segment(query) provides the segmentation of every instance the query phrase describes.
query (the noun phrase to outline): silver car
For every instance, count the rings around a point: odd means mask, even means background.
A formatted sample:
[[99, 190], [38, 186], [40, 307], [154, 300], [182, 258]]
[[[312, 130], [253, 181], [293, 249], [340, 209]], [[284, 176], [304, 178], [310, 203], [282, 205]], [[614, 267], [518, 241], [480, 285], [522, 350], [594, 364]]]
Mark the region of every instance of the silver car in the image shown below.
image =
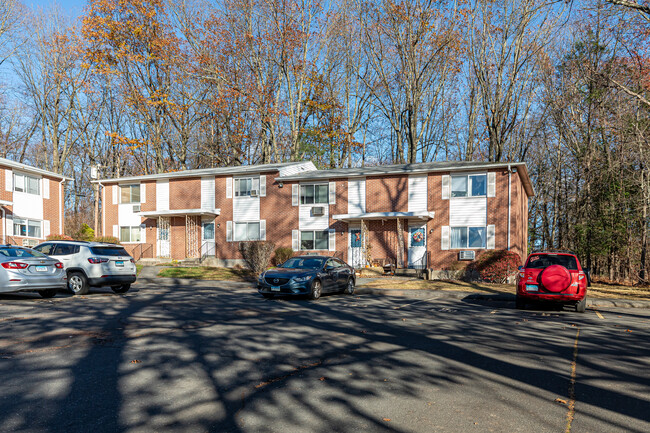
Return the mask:
[[37, 291], [43, 298], [50, 298], [56, 295], [58, 289], [65, 289], [67, 285], [67, 276], [62, 263], [39, 252], [26, 248], [10, 246], [0, 246], [0, 293], [27, 291]]

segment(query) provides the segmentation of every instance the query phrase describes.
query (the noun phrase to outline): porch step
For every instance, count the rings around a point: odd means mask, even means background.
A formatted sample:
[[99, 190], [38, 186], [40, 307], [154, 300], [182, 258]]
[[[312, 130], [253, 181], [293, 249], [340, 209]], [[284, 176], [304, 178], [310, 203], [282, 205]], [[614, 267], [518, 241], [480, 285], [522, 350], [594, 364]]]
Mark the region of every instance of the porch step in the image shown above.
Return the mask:
[[422, 272], [422, 270], [409, 268], [396, 268], [394, 274], [394, 275], [419, 276]]
[[179, 266], [182, 267], [196, 267], [201, 266], [201, 263], [199, 258], [188, 258], [179, 261]]

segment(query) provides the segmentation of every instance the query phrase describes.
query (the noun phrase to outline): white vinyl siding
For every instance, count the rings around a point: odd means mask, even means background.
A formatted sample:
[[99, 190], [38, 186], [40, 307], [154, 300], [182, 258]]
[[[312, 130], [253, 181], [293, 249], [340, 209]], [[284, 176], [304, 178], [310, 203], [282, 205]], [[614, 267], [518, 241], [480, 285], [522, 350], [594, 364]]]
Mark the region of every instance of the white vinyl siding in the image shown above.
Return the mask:
[[169, 180], [160, 180], [156, 182], [156, 211], [164, 211], [169, 210]]
[[486, 226], [487, 216], [487, 201], [485, 197], [469, 197], [471, 198], [454, 199], [450, 200], [450, 226]]
[[366, 183], [365, 179], [356, 179], [348, 181], [348, 213], [353, 215], [356, 214], [361, 214], [366, 212]]
[[260, 219], [260, 202], [259, 197], [233, 197], [233, 221], [256, 221]]
[[208, 177], [206, 178], [201, 178], [201, 209], [215, 209], [215, 177]]
[[[319, 205], [306, 205], [300, 206], [299, 213], [299, 226], [300, 230], [315, 229], [325, 229], [329, 227], [329, 206], [326, 204], [321, 204]], [[313, 210], [316, 207], [323, 207], [323, 216], [313, 216]]]
[[427, 175], [421, 175], [415, 176], [413, 175], [408, 178], [408, 212], [427, 211]]

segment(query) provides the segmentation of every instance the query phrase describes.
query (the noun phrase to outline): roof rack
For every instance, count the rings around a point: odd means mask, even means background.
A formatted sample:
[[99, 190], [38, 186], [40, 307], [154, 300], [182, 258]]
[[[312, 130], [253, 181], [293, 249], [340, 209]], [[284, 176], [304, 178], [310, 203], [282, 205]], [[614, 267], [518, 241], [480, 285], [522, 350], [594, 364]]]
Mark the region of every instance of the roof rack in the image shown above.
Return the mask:
[[555, 254], [565, 254], [578, 255], [573, 251], [568, 250], [552, 249], [548, 249], [546, 250], [537, 250], [530, 253], [533, 254], [540, 253]]

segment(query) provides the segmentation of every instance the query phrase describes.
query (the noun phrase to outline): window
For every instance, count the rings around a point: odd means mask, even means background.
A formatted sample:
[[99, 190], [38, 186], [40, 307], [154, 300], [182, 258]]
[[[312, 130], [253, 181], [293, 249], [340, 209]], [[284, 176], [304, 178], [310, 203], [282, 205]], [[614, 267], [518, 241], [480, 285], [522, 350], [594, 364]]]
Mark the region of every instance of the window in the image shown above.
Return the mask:
[[140, 203], [140, 185], [138, 184], [136, 185], [120, 185], [120, 203]]
[[42, 253], [32, 250], [20, 248], [2, 247], [4, 248], [0, 248], [0, 256], [9, 257], [16, 257], [20, 258], [25, 257], [25, 258], [30, 257], [36, 257], [40, 258], [45, 257]]
[[30, 237], [37, 238], [41, 238], [41, 221], [28, 220], [19, 218], [14, 218], [14, 235], [17, 236]]
[[129, 255], [126, 250], [122, 247], [114, 246], [105, 246], [100, 247], [90, 247], [91, 252], [95, 255], [110, 256], [127, 256]]
[[452, 176], [451, 181], [451, 197], [468, 197], [487, 196], [487, 175], [483, 174], [479, 175], [472, 175]]
[[120, 229], [120, 242], [129, 242], [136, 243], [141, 241], [141, 230], [140, 226], [121, 226]]
[[260, 239], [260, 222], [242, 222], [244, 223], [234, 222], [234, 241], [254, 241]]
[[253, 190], [257, 191], [258, 196], [259, 194], [259, 177], [255, 177], [251, 178], [235, 178], [234, 180], [235, 186], [234, 184], [235, 197], [242, 197], [251, 196], [251, 191]]
[[326, 204], [329, 202], [328, 189], [328, 184], [322, 184], [320, 185], [300, 185], [300, 204]]
[[55, 250], [52, 254], [54, 256], [58, 256], [69, 255], [78, 253], [80, 248], [79, 245], [77, 245], [61, 243], [62, 244], [57, 244]]
[[40, 195], [40, 178], [33, 177], [21, 174], [14, 174], [14, 191], [19, 192], [25, 192], [31, 194]]
[[300, 231], [300, 250], [328, 250], [328, 246], [329, 234], [327, 231]]
[[55, 244], [43, 244], [33, 249], [47, 255], [52, 255], [52, 254], [54, 250]]
[[207, 222], [209, 223], [204, 222], [203, 225], [203, 240], [214, 240], [215, 238], [214, 226], [214, 222]]
[[486, 248], [486, 227], [451, 227], [451, 249], [472, 248]]

